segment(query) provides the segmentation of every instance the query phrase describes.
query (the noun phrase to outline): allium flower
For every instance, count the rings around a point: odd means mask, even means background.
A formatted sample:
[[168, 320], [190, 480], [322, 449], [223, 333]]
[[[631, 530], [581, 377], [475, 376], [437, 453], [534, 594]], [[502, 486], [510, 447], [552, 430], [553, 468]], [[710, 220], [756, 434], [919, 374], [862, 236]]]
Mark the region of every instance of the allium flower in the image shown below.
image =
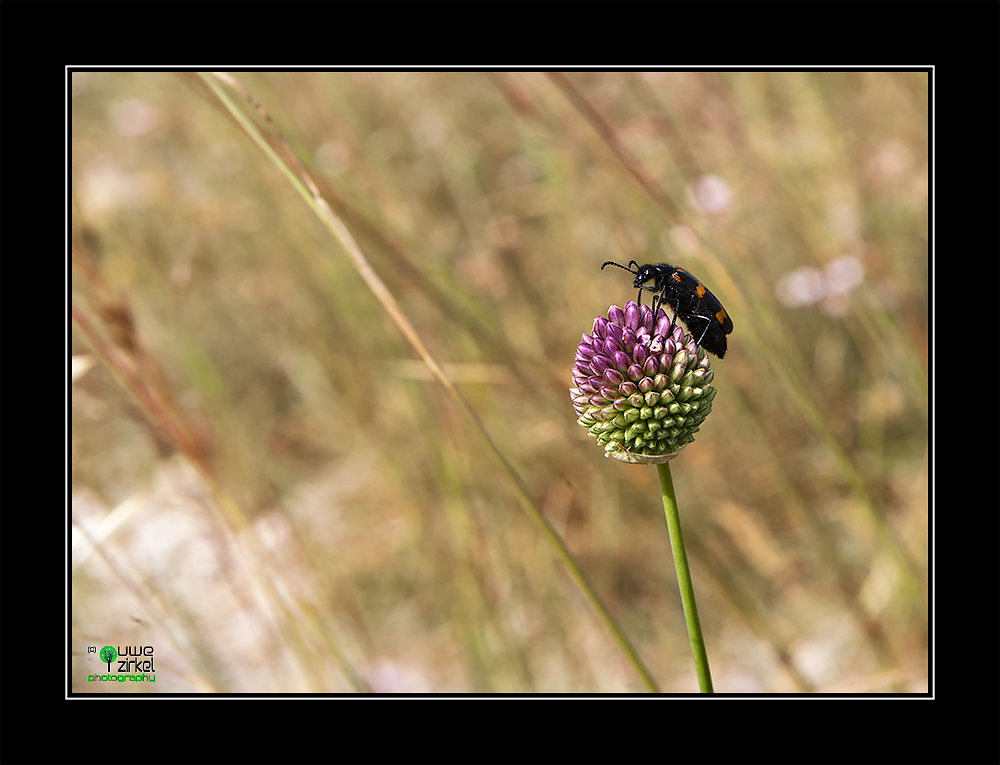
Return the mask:
[[605, 449], [605, 455], [630, 463], [663, 463], [673, 458], [691, 441], [711, 409], [716, 390], [710, 385], [714, 376], [706, 353], [676, 324], [671, 332], [669, 316], [661, 309], [655, 322], [650, 307], [629, 301], [623, 309], [611, 305], [607, 317], [596, 317], [592, 334], [584, 334], [577, 349], [570, 395], [580, 423]]

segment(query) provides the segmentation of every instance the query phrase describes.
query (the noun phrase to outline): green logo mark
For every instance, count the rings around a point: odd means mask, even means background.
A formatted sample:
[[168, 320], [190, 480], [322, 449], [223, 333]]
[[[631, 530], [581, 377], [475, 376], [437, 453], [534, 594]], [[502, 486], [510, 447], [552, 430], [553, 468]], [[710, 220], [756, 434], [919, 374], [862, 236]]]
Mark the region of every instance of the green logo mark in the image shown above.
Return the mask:
[[117, 658], [117, 652], [115, 648], [111, 646], [106, 646], [101, 649], [99, 656], [101, 660], [108, 664], [108, 670], [110, 673], [110, 663]]

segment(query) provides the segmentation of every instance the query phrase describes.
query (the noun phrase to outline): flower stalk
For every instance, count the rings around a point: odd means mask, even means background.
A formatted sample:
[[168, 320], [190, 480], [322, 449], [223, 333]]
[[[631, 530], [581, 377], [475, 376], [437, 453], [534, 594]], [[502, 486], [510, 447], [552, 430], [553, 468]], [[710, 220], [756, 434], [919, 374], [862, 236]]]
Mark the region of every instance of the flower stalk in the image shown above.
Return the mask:
[[597, 316], [591, 334], [584, 334], [576, 352], [570, 396], [580, 424], [604, 449], [606, 455], [631, 464], [657, 464], [665, 515], [682, 603], [700, 689], [704, 693], [714, 692], [684, 544], [669, 462], [685, 448], [711, 410], [716, 392], [707, 354], [661, 308], [655, 317], [649, 307], [629, 301], [623, 309], [612, 305], [606, 317]]
[[702, 693], [714, 693], [705, 644], [703, 637], [685, 548], [682, 535], [680, 520], [669, 463], [662, 463], [657, 466], [665, 515], [684, 614], [700, 689]]

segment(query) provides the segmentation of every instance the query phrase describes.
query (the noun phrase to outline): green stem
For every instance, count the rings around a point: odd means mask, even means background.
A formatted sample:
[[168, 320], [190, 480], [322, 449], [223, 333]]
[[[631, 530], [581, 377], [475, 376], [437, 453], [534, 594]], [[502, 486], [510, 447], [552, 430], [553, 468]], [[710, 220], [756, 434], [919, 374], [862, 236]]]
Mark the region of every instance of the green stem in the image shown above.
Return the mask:
[[657, 465], [665, 514], [683, 608], [691, 645], [699, 686], [702, 693], [714, 693], [707, 655], [697, 610], [687, 557], [681, 531], [680, 521], [669, 463], [663, 463]]

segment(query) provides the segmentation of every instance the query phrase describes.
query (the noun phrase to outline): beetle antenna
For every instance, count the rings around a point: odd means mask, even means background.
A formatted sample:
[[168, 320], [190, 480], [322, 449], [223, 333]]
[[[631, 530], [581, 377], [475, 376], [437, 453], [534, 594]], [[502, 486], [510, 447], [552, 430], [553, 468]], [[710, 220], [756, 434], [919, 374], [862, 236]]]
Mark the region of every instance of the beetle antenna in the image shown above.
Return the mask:
[[[633, 274], [637, 273], [638, 269], [638, 265], [634, 260], [630, 262], [628, 268], [617, 263], [612, 261], [607, 261], [602, 264], [601, 269], [602, 271], [608, 265], [614, 265]], [[632, 271], [631, 268], [632, 265], [636, 265], [637, 271]]]

